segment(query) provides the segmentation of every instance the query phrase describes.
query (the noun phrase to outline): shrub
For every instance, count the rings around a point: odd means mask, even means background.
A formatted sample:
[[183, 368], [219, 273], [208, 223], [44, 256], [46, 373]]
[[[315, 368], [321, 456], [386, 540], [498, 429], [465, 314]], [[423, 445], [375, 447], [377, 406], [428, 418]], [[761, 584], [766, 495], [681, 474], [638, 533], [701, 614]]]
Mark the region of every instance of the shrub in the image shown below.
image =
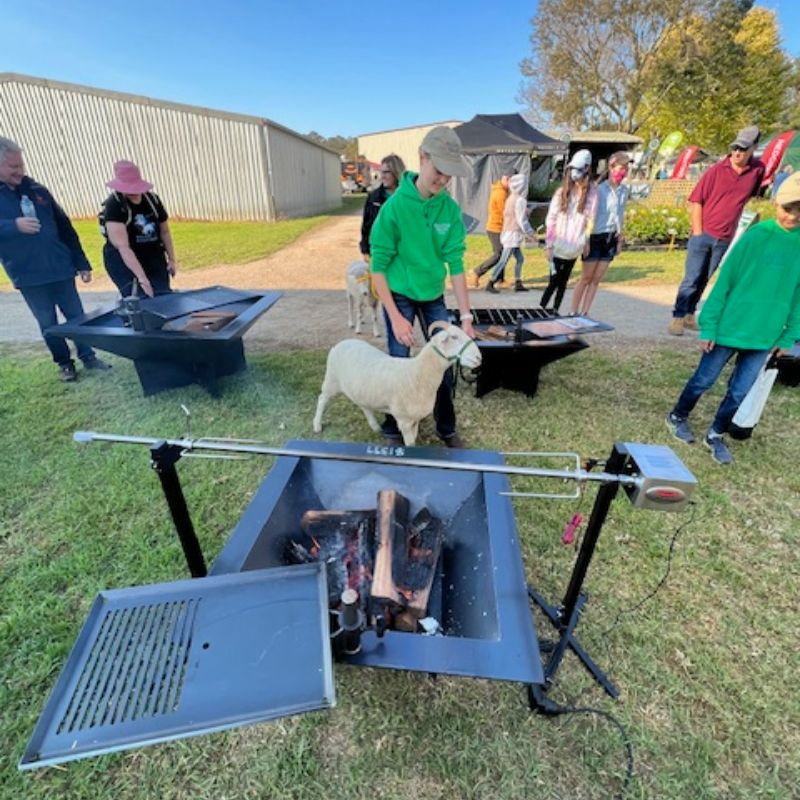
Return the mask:
[[669, 243], [674, 235], [675, 241], [684, 241], [688, 239], [690, 234], [690, 226], [688, 210], [684, 208], [652, 207], [647, 207], [631, 201], [627, 207], [625, 218], [625, 238], [630, 243], [646, 244]]

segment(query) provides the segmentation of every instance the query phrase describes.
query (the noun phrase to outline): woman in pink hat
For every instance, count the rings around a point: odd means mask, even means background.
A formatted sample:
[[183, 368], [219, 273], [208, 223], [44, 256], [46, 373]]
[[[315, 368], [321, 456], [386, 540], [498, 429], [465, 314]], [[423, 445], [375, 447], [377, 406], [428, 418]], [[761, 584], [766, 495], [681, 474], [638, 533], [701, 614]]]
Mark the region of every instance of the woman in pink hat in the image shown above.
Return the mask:
[[137, 284], [148, 297], [171, 291], [170, 278], [176, 274], [177, 264], [166, 210], [158, 196], [152, 192], [153, 184], [143, 180], [139, 168], [133, 162], [122, 160], [114, 164], [114, 179], [106, 184], [113, 191], [106, 200], [99, 217], [101, 231], [106, 238], [103, 253], [106, 270], [123, 297], [138, 293]]

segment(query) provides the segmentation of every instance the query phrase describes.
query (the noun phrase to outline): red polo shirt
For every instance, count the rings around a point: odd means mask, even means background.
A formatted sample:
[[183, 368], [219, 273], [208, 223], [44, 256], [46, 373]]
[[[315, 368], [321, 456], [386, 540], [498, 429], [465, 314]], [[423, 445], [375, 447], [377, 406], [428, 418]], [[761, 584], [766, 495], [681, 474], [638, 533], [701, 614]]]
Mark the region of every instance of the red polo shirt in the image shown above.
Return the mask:
[[703, 232], [719, 239], [729, 240], [733, 238], [739, 218], [748, 199], [756, 194], [763, 178], [765, 166], [761, 161], [752, 158], [741, 173], [737, 173], [731, 165], [729, 155], [705, 172], [689, 197], [689, 201], [702, 204], [702, 222]]

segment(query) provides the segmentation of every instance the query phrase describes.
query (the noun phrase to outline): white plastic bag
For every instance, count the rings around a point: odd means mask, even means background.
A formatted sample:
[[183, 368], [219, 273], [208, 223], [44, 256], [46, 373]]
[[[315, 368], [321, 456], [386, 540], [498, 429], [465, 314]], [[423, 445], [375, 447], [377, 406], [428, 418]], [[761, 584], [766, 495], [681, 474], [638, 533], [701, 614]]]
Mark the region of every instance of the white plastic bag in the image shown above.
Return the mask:
[[758, 423], [778, 373], [777, 368], [773, 366], [774, 360], [770, 358], [761, 369], [754, 383], [737, 410], [732, 422], [735, 426], [745, 429], [752, 429]]

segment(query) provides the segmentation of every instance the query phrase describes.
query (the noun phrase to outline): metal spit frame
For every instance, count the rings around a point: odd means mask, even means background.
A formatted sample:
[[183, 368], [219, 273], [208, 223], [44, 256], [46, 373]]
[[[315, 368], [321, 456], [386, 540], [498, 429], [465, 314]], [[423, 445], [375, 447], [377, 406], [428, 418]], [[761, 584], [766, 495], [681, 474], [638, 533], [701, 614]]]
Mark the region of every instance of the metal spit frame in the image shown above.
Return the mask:
[[[601, 531], [618, 490], [622, 487], [634, 505], [643, 508], [678, 511], [684, 509], [696, 485], [696, 479], [668, 447], [627, 443], [616, 443], [601, 473], [580, 468], [577, 454], [521, 452], [503, 454], [517, 456], [575, 456], [577, 467], [573, 470], [478, 463], [408, 456], [404, 447], [367, 445], [363, 454], [296, 448], [279, 448], [243, 440], [204, 438], [184, 438], [170, 439], [79, 431], [72, 436], [77, 443], [104, 442], [145, 445], [150, 448], [152, 465], [159, 477], [192, 577], [207, 576], [207, 568], [187, 507], [175, 466], [182, 456], [203, 455], [203, 451], [223, 457], [227, 454], [259, 455], [333, 460], [547, 478], [601, 483], [563, 600], [559, 606], [551, 605], [532, 586], [528, 586], [529, 597], [549, 619], [558, 632], [557, 641], [544, 643], [543, 652], [550, 652], [544, 671], [545, 691], [552, 683], [567, 649], [571, 649], [599, 685], [612, 697], [617, 698], [620, 692], [574, 637], [574, 631], [587, 598], [582, 588]], [[528, 692], [531, 707], [543, 710], [539, 691]], [[523, 497], [545, 497], [549, 495], [511, 492], [507, 495]]]

